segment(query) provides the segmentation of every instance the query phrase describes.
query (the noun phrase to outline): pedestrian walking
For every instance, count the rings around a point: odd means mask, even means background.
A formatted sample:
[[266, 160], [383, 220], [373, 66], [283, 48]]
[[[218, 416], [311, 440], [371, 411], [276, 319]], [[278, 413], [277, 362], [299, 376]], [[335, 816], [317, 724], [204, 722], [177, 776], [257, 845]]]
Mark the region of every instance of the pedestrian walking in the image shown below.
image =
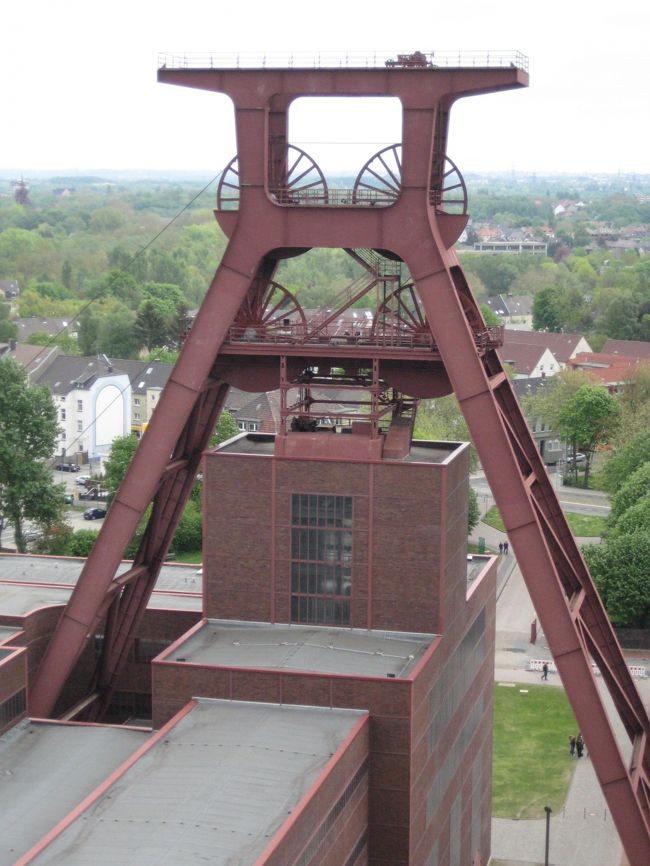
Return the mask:
[[549, 668], [548, 664], [545, 660], [542, 667], [543, 674], [542, 672], [541, 680], [548, 680], [548, 676]]
[[504, 554], [507, 555], [508, 555], [509, 551], [509, 542], [507, 541], [503, 543]]
[[584, 748], [584, 741], [582, 736], [580, 732], [579, 732], [576, 739], [576, 747], [577, 757], [580, 758], [583, 756]]
[[502, 555], [504, 550], [504, 546], [502, 542], [499, 542], [499, 554]]
[[576, 748], [576, 737], [570, 734], [569, 739], [569, 747], [570, 755], [572, 758], [575, 756]]

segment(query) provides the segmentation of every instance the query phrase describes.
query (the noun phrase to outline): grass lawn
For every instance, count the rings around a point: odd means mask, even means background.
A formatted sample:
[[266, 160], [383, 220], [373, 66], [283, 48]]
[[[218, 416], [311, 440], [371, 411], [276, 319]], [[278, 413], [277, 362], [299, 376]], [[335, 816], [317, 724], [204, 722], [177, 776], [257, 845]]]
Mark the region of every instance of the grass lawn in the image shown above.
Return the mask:
[[[514, 687], [495, 685], [494, 725], [493, 796], [492, 809], [495, 817], [522, 819], [544, 817], [544, 806], [548, 805], [556, 812], [561, 809], [566, 799], [569, 784], [577, 759], [570, 758], [568, 746], [569, 735], [577, 733], [577, 725], [563, 689], [551, 685], [527, 686], [516, 683]], [[527, 693], [521, 693], [521, 688], [528, 688]]]
[[485, 554], [490, 554], [495, 552], [490, 546], [486, 545], [484, 550], [482, 551], [479, 550], [479, 545], [472, 542], [468, 542], [467, 549], [468, 554], [478, 554], [482, 553]]
[[192, 564], [201, 565], [202, 561], [202, 549], [197, 550], [187, 551], [175, 554], [175, 562]]
[[[573, 534], [578, 537], [601, 537], [605, 531], [606, 523], [606, 518], [599, 516], [583, 515], [568, 511], [565, 515]], [[492, 506], [482, 518], [483, 522], [495, 529], [505, 532], [505, 528], [503, 522], [496, 506]]]

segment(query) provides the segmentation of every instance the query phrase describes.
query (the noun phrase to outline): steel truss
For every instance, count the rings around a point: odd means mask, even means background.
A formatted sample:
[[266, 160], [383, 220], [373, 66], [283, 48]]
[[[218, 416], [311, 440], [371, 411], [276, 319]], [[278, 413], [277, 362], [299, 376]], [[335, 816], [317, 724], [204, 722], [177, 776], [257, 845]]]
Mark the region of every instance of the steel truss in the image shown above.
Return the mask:
[[[460, 96], [527, 86], [527, 72], [514, 68], [282, 69], [160, 69], [159, 80], [228, 94], [234, 102], [239, 154], [227, 180], [236, 191], [216, 217], [231, 240], [153, 417], [55, 633], [31, 691], [30, 713], [43, 716], [50, 714], [82, 651], [105, 619], [104, 651], [92, 684], [90, 705], [100, 717], [136, 630], [191, 487], [202, 454], [222, 407], [234, 368], [240, 376], [245, 364], [225, 341], [241, 310], [260, 310], [260, 292], [267, 292], [277, 259], [317, 246], [362, 250], [390, 250], [390, 257], [405, 263], [412, 278], [422, 315], [415, 316], [413, 328], [427, 322], [435, 348], [464, 414], [592, 760], [631, 866], [650, 864], [650, 723], [612, 628], [564, 516], [493, 343], [481, 339], [487, 331], [452, 248], [468, 218], [464, 213], [444, 213], [435, 190], [444, 188], [447, 129], [450, 106]], [[292, 100], [301, 95], [335, 95], [398, 96], [403, 104], [403, 143], [389, 178], [391, 202], [379, 209], [342, 200], [335, 215], [329, 207], [277, 195], [277, 190], [291, 187], [291, 170], [300, 188], [303, 169], [287, 156], [287, 111]], [[625, 762], [592, 670], [595, 661], [631, 745], [631, 761]], [[146, 531], [133, 566], [116, 578], [127, 543], [151, 505]], [[329, 346], [329, 357], [383, 359], [382, 347]], [[255, 359], [266, 383], [279, 384], [274, 359], [259, 354]], [[376, 159], [365, 166], [381, 176]], [[287, 353], [268, 344], [268, 355]], [[307, 344], [302, 359], [310, 364]]]

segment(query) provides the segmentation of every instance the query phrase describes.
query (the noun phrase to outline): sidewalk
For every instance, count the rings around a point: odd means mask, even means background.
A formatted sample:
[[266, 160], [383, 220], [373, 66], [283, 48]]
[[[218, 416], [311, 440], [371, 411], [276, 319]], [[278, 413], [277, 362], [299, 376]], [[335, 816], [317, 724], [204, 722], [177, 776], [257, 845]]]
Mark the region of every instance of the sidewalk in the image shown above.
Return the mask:
[[[589, 757], [577, 761], [563, 810], [551, 816], [549, 863], [553, 866], [619, 866], [623, 860], [622, 847]], [[495, 683], [514, 683], [523, 687], [540, 684], [540, 673], [526, 670], [530, 658], [551, 658], [545, 637], [540, 631], [536, 645], [530, 643], [529, 622], [535, 614], [514, 554], [500, 559], [498, 577], [500, 589], [497, 605], [497, 627], [495, 661]], [[539, 820], [513, 820], [492, 818], [492, 862], [505, 863], [509, 866], [541, 866], [544, 861], [546, 822], [541, 803]], [[622, 753], [629, 754], [630, 745], [619, 719], [611, 712]], [[634, 680], [645, 705], [650, 705], [650, 678]], [[650, 660], [640, 652], [638, 658], [627, 658], [628, 664], [639, 663], [650, 668]], [[602, 680], [597, 680], [606, 706], [611, 706], [611, 699]], [[548, 688], [563, 688], [559, 676], [550, 673]], [[507, 572], [504, 584], [500, 583]]]
[[[575, 759], [576, 764], [564, 809], [551, 816], [549, 862], [553, 866], [619, 866], [622, 860], [622, 847], [588, 755], [581, 759]], [[518, 866], [535, 866], [544, 862], [546, 822], [543, 813], [539, 820], [514, 820], [492, 818], [492, 860], [507, 861]], [[541, 683], [539, 672], [530, 672], [516, 667], [495, 669], [495, 682], [516, 683], [524, 686]], [[562, 687], [558, 676], [550, 674], [549, 688]], [[517, 663], [521, 665], [523, 658], [517, 656]]]

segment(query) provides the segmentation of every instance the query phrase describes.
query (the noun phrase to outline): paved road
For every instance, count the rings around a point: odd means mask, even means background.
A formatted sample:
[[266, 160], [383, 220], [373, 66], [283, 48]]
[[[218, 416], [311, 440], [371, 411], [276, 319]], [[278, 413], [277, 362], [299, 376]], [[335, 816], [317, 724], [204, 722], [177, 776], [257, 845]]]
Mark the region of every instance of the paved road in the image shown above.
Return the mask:
[[[586, 515], [599, 516], [608, 516], [610, 509], [609, 498], [607, 494], [600, 491], [583, 490], [578, 488], [564, 487], [558, 474], [550, 474], [551, 481], [556, 491], [559, 500], [564, 510]], [[488, 483], [483, 473], [477, 473], [471, 477], [470, 482], [477, 494], [482, 513], [485, 513], [494, 502]]]

